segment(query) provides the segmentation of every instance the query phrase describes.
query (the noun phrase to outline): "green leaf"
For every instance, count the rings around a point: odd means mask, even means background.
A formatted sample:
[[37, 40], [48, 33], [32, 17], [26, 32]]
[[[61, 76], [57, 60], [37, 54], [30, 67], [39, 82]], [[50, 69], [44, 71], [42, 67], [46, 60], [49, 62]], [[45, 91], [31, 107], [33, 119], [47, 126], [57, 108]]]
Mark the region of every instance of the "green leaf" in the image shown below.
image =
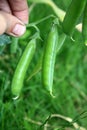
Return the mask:
[[2, 54], [4, 50], [6, 45], [2, 45], [4, 46], [0, 46], [0, 56]]
[[64, 33], [60, 35], [59, 38], [58, 44], [57, 47], [57, 54], [61, 48], [62, 47], [64, 43], [66, 38], [66, 33], [65, 35]]
[[0, 35], [0, 46], [1, 46], [11, 43], [10, 35], [9, 37], [7, 34], [2, 34], [4, 35]]
[[34, 76], [42, 69], [42, 64], [43, 54], [42, 54], [36, 65], [32, 71], [30, 75], [27, 79], [26, 82], [27, 82]]

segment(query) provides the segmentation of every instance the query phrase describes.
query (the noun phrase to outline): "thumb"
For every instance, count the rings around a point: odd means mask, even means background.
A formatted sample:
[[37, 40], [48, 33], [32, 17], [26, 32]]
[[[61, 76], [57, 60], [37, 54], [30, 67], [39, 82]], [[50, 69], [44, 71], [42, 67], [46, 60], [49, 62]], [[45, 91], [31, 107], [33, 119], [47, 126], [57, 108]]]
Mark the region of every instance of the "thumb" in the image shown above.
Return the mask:
[[6, 33], [13, 36], [18, 37], [24, 34], [26, 30], [26, 27], [25, 26], [19, 19], [12, 15], [2, 11], [0, 11], [0, 35], [4, 33]]

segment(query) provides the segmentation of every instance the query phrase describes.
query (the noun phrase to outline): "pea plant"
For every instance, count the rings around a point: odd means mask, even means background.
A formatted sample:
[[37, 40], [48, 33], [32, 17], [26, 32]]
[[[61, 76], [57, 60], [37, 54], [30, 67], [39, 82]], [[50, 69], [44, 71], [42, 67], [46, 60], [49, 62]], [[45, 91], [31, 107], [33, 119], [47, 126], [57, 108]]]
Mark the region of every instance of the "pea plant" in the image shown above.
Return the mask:
[[[87, 118], [87, 79], [87, 65], [87, 29], [87, 0], [70, 0], [28, 0], [29, 8], [29, 22], [26, 26], [26, 31], [24, 35], [17, 38], [4, 34], [0, 36], [0, 130], [8, 129], [7, 130], [13, 129], [16, 130], [40, 130], [48, 130], [71, 129], [86, 130], [87, 126], [87, 121], [84, 119]], [[11, 118], [13, 120], [7, 120]]]
[[[25, 49], [22, 55], [21, 56], [16, 68], [13, 78], [11, 87], [12, 89], [12, 93], [17, 96], [19, 96], [20, 93], [22, 88], [24, 79], [26, 74], [26, 72], [32, 59], [35, 52], [36, 40], [36, 39], [40, 37], [40, 32], [38, 28], [37, 29], [37, 24], [39, 24], [44, 21], [44, 20], [49, 19], [52, 17], [53, 20], [52, 21], [51, 31], [49, 33], [45, 44], [45, 48], [43, 54], [41, 62], [42, 62], [39, 67], [43, 68], [42, 69], [41, 74], [42, 72], [42, 82], [43, 86], [50, 92], [51, 96], [52, 94], [53, 78], [54, 68], [56, 57], [57, 54], [62, 46], [64, 42], [67, 37], [73, 38], [73, 33], [75, 29], [77, 23], [81, 15], [83, 14], [82, 27], [82, 34], [84, 43], [86, 44], [87, 40], [87, 28], [86, 30], [87, 24], [87, 1], [85, 0], [80, 0], [79, 5], [77, 0], [72, 0], [68, 8], [66, 13], [60, 9], [55, 5], [53, 1], [49, 0], [28, 0], [34, 3], [44, 3], [50, 5], [54, 11], [56, 15], [53, 16], [51, 15], [40, 20], [35, 23], [30, 23], [26, 26], [29, 28], [30, 27], [35, 28], [37, 32], [35, 33], [39, 35], [36, 35], [32, 36], [30, 42], [28, 43], [27, 44]], [[10, 38], [6, 35], [5, 34], [1, 36], [0, 37], [0, 45], [4, 46], [3, 45], [11, 42]], [[12, 38], [11, 49], [11, 53], [15, 53], [16, 51], [18, 42], [18, 38]], [[28, 29], [26, 33], [23, 37], [24, 40], [29, 34]], [[62, 32], [60, 36], [58, 31], [59, 27]], [[37, 71], [37, 69], [39, 70], [38, 68], [34, 69]], [[37, 65], [36, 66], [37, 68]]]
[[[53, 94], [52, 89], [53, 85], [54, 69], [56, 59], [56, 55], [57, 55], [59, 51], [62, 47], [67, 37], [73, 40], [74, 41], [75, 40], [73, 37], [74, 31], [75, 29], [79, 31], [76, 25], [78, 24], [80, 18], [83, 21], [79, 24], [82, 25], [82, 31], [78, 33], [81, 33], [83, 39], [83, 43], [87, 44], [87, 1], [85, 0], [79, 0], [79, 5], [77, 0], [72, 0], [66, 12], [65, 12], [55, 5], [55, 3], [51, 0], [30, 0], [28, 1], [34, 4], [42, 4], [40, 3], [46, 4], [52, 8], [54, 12], [54, 15], [50, 15], [43, 18], [35, 22], [32, 22], [27, 25], [27, 30], [25, 34], [20, 39], [18, 38], [13, 38], [12, 36], [11, 41], [9, 37], [10, 36], [4, 35], [0, 36], [0, 45], [6, 45], [4, 44], [12, 42], [10, 46], [11, 53], [17, 53], [18, 43], [19, 39], [22, 46], [23, 45], [25, 48], [21, 54], [20, 58], [15, 69], [15, 71], [13, 75], [11, 86], [12, 94], [17, 97], [19, 97], [21, 92], [26, 75], [27, 71], [29, 68], [30, 63], [31, 63], [34, 56], [36, 52], [35, 50], [38, 40], [41, 44], [41, 41], [43, 41], [43, 39], [41, 36], [40, 31], [41, 31], [38, 27], [38, 25], [47, 20], [51, 19], [51, 25], [49, 31], [49, 32], [45, 41], [44, 48], [40, 58], [39, 59], [35, 67], [31, 73], [26, 80], [26, 82], [30, 82], [28, 81], [41, 70], [41, 77], [43, 89], [44, 88], [48, 89], [46, 90], [53, 96], [56, 94]], [[27, 43], [23, 40], [25, 39], [28, 38], [28, 43]], [[81, 25], [80, 28], [81, 30]], [[83, 14], [83, 18], [82, 16]]]

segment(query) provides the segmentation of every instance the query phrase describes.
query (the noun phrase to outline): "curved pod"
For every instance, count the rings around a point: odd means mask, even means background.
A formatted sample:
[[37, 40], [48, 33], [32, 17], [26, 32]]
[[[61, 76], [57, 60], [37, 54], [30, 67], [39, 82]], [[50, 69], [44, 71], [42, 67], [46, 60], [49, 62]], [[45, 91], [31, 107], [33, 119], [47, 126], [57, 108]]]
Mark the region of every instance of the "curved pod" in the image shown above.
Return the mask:
[[14, 74], [11, 87], [12, 91], [12, 94], [16, 96], [19, 96], [23, 85], [23, 83], [25, 76], [27, 70], [32, 59], [35, 52], [36, 44], [36, 40], [34, 39], [32, 39], [28, 44], [25, 49], [19, 61], [16, 69]]

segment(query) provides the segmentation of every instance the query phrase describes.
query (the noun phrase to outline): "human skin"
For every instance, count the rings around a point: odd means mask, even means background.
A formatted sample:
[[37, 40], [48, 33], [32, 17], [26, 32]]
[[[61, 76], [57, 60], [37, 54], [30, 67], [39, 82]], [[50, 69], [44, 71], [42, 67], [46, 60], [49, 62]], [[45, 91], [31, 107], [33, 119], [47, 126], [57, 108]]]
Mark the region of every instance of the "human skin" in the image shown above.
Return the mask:
[[28, 22], [28, 9], [27, 0], [0, 0], [0, 35], [4, 33], [6, 33], [13, 36], [18, 37], [22, 35], [23, 35], [26, 30], [26, 28], [25, 24], [29, 23]]

